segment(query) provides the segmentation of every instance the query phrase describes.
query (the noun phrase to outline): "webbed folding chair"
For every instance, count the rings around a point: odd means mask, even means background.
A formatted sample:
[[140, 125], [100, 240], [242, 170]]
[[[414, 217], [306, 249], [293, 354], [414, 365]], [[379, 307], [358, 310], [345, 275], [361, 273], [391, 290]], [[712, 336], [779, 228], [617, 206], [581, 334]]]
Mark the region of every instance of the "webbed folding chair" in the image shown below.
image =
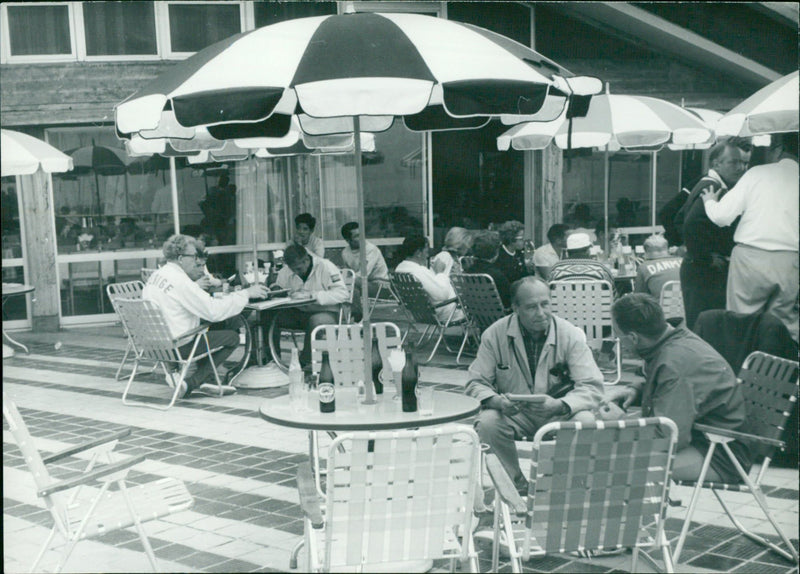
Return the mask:
[[678, 436], [677, 428], [672, 420], [662, 417], [586, 423], [574, 422], [553, 422], [540, 427], [533, 440], [527, 500], [520, 496], [497, 456], [490, 452], [485, 455], [486, 466], [495, 488], [494, 530], [491, 572], [498, 572], [499, 546], [504, 542], [508, 547], [513, 572], [522, 572], [522, 562], [533, 556], [570, 552], [588, 553], [592, 550], [613, 550], [629, 548], [633, 550], [631, 571], [636, 573], [639, 548], [660, 548], [666, 572], [673, 572], [673, 563], [664, 528], [672, 463]]
[[461, 561], [462, 570], [479, 571], [470, 527], [473, 517], [473, 501], [477, 482], [479, 461], [479, 442], [474, 429], [463, 425], [447, 425], [427, 429], [342, 434], [330, 445], [327, 491], [323, 501], [316, 490], [309, 465], [304, 463], [298, 467], [298, 487], [304, 519], [305, 542], [308, 558], [306, 571], [323, 572], [350, 567], [372, 572], [381, 564], [393, 571], [408, 571], [408, 561], [450, 558], [452, 572], [456, 560]]
[[[134, 280], [122, 283], [110, 283], [106, 288], [109, 300], [115, 312], [119, 315], [116, 304], [116, 300], [120, 298], [139, 299], [142, 297], [142, 292], [145, 284], [139, 280]], [[128, 341], [125, 353], [115, 375], [115, 380], [119, 381], [121, 372], [132, 350], [132, 344], [126, 328], [125, 323], [121, 321], [124, 332]]]
[[[213, 354], [222, 347], [210, 348], [207, 335], [208, 325], [201, 325], [177, 337], [173, 337], [161, 310], [156, 303], [147, 300], [119, 298], [117, 302], [117, 310], [123, 322], [134, 352], [134, 366], [122, 395], [123, 404], [134, 406], [142, 406], [163, 410], [171, 408], [177, 399], [190, 367], [194, 362], [208, 356], [221, 398], [224, 394], [221, 382], [214, 363]], [[167, 382], [173, 389], [171, 401], [165, 406], [143, 401], [129, 400], [128, 395], [140, 364], [144, 360], [154, 361], [162, 366]], [[183, 357], [179, 347], [194, 342], [188, 357]], [[205, 351], [198, 352], [198, 344], [203, 341]], [[173, 371], [168, 365], [178, 365], [179, 371]]]
[[[730, 520], [743, 535], [758, 543], [767, 547], [794, 563], [798, 562], [798, 552], [771, 514], [761, 484], [768, 470], [771, 459], [777, 449], [783, 449], [785, 445], [781, 438], [787, 422], [797, 404], [800, 368], [796, 362], [757, 351], [748, 356], [741, 368], [738, 377], [745, 399], [748, 425], [747, 433], [732, 431], [695, 423], [694, 430], [702, 432], [710, 443], [698, 480], [693, 482], [681, 481], [676, 484], [695, 487], [687, 510], [686, 517], [675, 548], [675, 562], [679, 560], [702, 488], [711, 489]], [[785, 549], [750, 531], [737, 519], [720, 494], [724, 490], [750, 492], [766, 517], [783, 542]], [[722, 448], [738, 472], [743, 484], [714, 483], [704, 481], [715, 449]], [[746, 441], [753, 453], [765, 457], [754, 480], [745, 471], [728, 444], [736, 439]]]
[[[413, 328], [414, 322], [426, 325], [425, 329], [417, 343], [417, 346], [428, 340], [438, 331], [438, 337], [432, 351], [425, 362], [430, 362], [443, 340], [448, 351], [457, 352], [448, 345], [444, 336], [446, 329], [457, 325], [463, 329], [464, 335], [457, 357], [459, 363], [463, 348], [470, 333], [466, 316], [453, 319], [458, 309], [458, 298], [456, 297], [434, 304], [417, 278], [411, 273], [396, 272], [391, 275], [392, 290], [411, 319], [409, 331]], [[442, 322], [435, 311], [452, 303], [453, 307], [446, 320]], [[409, 334], [407, 330], [404, 339]]]
[[594, 280], [572, 280], [568, 281], [550, 281], [550, 307], [553, 313], [583, 330], [586, 335], [587, 343], [593, 350], [599, 347], [602, 355], [604, 341], [613, 342], [616, 368], [615, 379], [604, 382], [610, 385], [618, 383], [621, 377], [622, 369], [620, 340], [612, 335], [611, 309], [613, 302], [613, 287], [608, 281]]
[[659, 298], [659, 303], [664, 313], [665, 319], [677, 318], [681, 318], [685, 319], [685, 313], [680, 281], [667, 281], [662, 287]]
[[450, 278], [464, 312], [469, 318], [469, 323], [481, 333], [493, 323], [507, 315], [509, 310], [504, 307], [492, 277], [487, 274], [453, 274]]
[[[153, 570], [158, 571], [156, 560], [142, 523], [188, 509], [193, 505], [193, 499], [183, 482], [174, 478], [165, 478], [131, 488], [127, 487], [125, 479], [130, 469], [144, 460], [144, 455], [121, 459], [112, 452], [120, 439], [129, 435], [131, 431], [127, 429], [44, 457], [36, 447], [24, 421], [12, 399], [3, 391], [3, 415], [33, 477], [38, 495], [52, 516], [54, 524], [31, 568], [34, 573], [57, 535], [64, 539], [63, 550], [54, 571], [60, 572], [80, 540], [101, 536], [115, 530], [135, 527]], [[86, 468], [74, 477], [58, 480], [50, 475], [47, 465], [72, 456], [90, 455]], [[120, 488], [114, 491], [108, 489], [114, 483]], [[98, 481], [101, 485], [99, 489], [95, 485]]]

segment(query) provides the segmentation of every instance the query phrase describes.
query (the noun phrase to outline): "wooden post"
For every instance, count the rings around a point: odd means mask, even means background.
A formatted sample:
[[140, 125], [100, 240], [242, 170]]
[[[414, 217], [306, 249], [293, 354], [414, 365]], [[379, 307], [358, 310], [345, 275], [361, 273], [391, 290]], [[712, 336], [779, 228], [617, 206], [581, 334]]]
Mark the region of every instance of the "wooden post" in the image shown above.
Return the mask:
[[59, 317], [60, 295], [56, 259], [56, 244], [51, 184], [50, 176], [41, 169], [32, 175], [20, 176], [20, 189], [25, 229], [25, 248], [24, 255], [27, 266], [27, 274], [25, 282], [34, 286], [31, 322], [33, 331], [55, 331], [59, 329]]
[[552, 143], [541, 152], [540, 192], [541, 202], [539, 208], [541, 212], [541, 224], [538, 228], [539, 241], [542, 245], [547, 242], [546, 233], [553, 224], [563, 222], [563, 179], [562, 175], [563, 161], [563, 155], [561, 150]]

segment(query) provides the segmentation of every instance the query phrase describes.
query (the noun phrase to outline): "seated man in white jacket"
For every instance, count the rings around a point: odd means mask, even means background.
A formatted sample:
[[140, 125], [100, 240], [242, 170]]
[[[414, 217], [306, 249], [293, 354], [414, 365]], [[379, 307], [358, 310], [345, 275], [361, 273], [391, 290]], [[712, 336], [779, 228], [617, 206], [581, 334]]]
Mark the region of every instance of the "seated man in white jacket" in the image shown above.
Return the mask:
[[[429, 296], [432, 304], [434, 305], [456, 297], [454, 289], [446, 273], [436, 273], [427, 267], [429, 248], [426, 238], [420, 235], [410, 235], [404, 239], [401, 250], [405, 257], [396, 267], [395, 272], [410, 273], [418, 279]], [[460, 309], [456, 309], [454, 314], [455, 302], [435, 309], [440, 322], [445, 323], [453, 312], [452, 321], [463, 319], [463, 313]]]
[[[299, 357], [301, 365], [310, 365], [311, 361], [310, 334], [316, 326], [337, 323], [340, 306], [350, 299], [349, 291], [342, 278], [339, 268], [329, 260], [316, 256], [297, 243], [286, 247], [284, 255], [285, 266], [279, 271], [276, 281], [277, 288], [289, 290], [290, 296], [301, 298], [305, 295], [314, 298], [314, 303], [297, 307], [289, 308], [279, 311], [276, 326], [305, 329], [304, 345]], [[276, 348], [280, 348], [280, 329], [276, 328], [273, 335]], [[263, 313], [262, 324], [268, 327], [272, 314]]]
[[[232, 293], [222, 298], [214, 298], [201, 288], [195, 281], [202, 275], [204, 263], [198, 256], [198, 251], [202, 252], [202, 244], [192, 237], [185, 235], [173, 235], [163, 244], [163, 254], [167, 262], [151, 275], [143, 291], [143, 299], [155, 302], [161, 309], [174, 338], [197, 327], [202, 319], [209, 322], [219, 322], [239, 314], [244, 308], [250, 298], [265, 298], [267, 293], [266, 287], [259, 284], [252, 285], [248, 289]], [[211, 348], [222, 347], [214, 355], [214, 362], [219, 366], [239, 345], [239, 336], [237, 332], [226, 330], [208, 331], [208, 342]], [[182, 398], [188, 398], [194, 390], [201, 390], [201, 385], [214, 381], [211, 363], [207, 357], [198, 361], [196, 370], [181, 383], [187, 387]], [[188, 357], [194, 341], [180, 347], [182, 356]], [[208, 352], [202, 342], [197, 348], [196, 353]], [[234, 391], [233, 387], [225, 387], [230, 392]]]

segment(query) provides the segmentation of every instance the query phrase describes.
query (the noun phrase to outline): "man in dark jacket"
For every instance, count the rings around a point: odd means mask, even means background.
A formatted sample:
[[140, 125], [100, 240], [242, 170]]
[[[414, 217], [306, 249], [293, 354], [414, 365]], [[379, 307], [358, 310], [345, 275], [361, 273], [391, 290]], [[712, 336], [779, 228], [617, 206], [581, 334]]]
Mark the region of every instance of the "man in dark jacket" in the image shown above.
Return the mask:
[[710, 168], [706, 176], [699, 180], [685, 204], [676, 217], [678, 224], [682, 223], [682, 237], [685, 243], [687, 252], [681, 265], [680, 278], [686, 316], [686, 325], [692, 329], [699, 314], [708, 309], [725, 308], [728, 267], [728, 261], [734, 245], [733, 236], [737, 224], [721, 228], [712, 223], [706, 215], [703, 203], [700, 197], [702, 190], [711, 187], [714, 191], [722, 190], [722, 194], [735, 185], [744, 172], [745, 163], [740, 149], [731, 143], [718, 143], [710, 152]]
[[[624, 409], [640, 399], [643, 417], [662, 416], [672, 419], [678, 427], [678, 441], [672, 476], [677, 480], [696, 480], [699, 476], [709, 444], [703, 433], [692, 429], [696, 423], [734, 431], [746, 432], [746, 411], [743, 393], [730, 366], [710, 345], [684, 327], [674, 328], [667, 323], [657, 300], [650, 295], [635, 293], [622, 297], [612, 306], [612, 320], [614, 329], [622, 344], [644, 359], [646, 378], [644, 384], [618, 385], [606, 390], [606, 396], [613, 400], [622, 400]], [[706, 478], [710, 482], [740, 482], [739, 475], [723, 448], [716, 448]], [[750, 468], [750, 455], [745, 445], [736, 440], [728, 444], [745, 470]]]

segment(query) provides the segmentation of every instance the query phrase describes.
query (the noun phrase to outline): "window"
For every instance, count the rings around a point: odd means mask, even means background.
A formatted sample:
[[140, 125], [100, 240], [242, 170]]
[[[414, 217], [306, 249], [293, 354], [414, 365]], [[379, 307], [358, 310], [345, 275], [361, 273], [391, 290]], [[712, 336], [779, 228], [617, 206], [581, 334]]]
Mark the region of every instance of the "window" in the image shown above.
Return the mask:
[[70, 31], [71, 7], [66, 4], [43, 4], [10, 5], [6, 7], [6, 19], [8, 28], [9, 56], [14, 57], [28, 57], [45, 56], [49, 59], [64, 59], [58, 56], [74, 57], [74, 48]]
[[202, 4], [180, 3], [173, 3], [168, 5], [170, 44], [170, 54], [196, 52], [210, 45], [242, 31], [241, 16], [241, 6], [237, 3], [226, 3], [222, 4], [206, 2]]
[[82, 4], [87, 56], [130, 55], [154, 55], [158, 54], [157, 45], [154, 6], [152, 2], [86, 2]]

